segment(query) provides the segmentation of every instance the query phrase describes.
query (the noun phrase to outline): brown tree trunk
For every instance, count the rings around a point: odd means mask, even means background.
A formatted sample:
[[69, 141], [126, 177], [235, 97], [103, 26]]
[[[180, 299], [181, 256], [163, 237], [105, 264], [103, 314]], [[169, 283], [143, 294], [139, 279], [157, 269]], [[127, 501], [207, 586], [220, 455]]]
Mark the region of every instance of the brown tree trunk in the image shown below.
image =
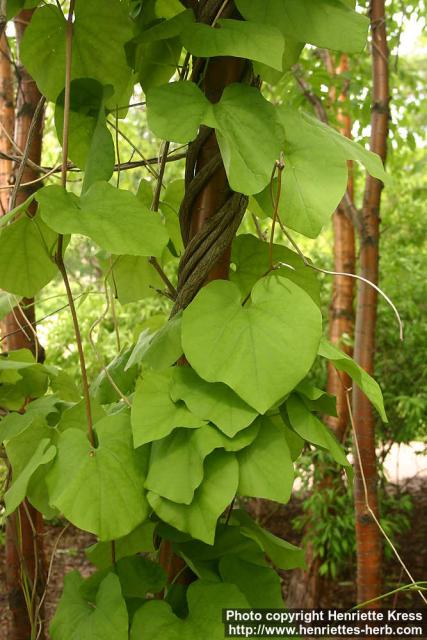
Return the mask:
[[[191, 222], [188, 241], [201, 229], [207, 220], [220, 210], [226, 201], [230, 193], [230, 189], [224, 167], [222, 164], [215, 172], [198, 195], [191, 210]], [[204, 93], [211, 102], [219, 102], [224, 89], [229, 85], [241, 80], [247, 62], [241, 59], [228, 57], [211, 58], [207, 65], [202, 86]], [[185, 564], [183, 560], [173, 554], [170, 542], [164, 541], [160, 549], [160, 562], [167, 573], [170, 581], [174, 580], [182, 571]], [[202, 170], [213, 156], [220, 152], [215, 134], [213, 130], [199, 151], [196, 164], [196, 173]], [[210, 270], [205, 283], [217, 279], [228, 279], [231, 250], [231, 244], [218, 261]], [[178, 581], [189, 582], [192, 578], [188, 571], [181, 575]]]
[[[306, 551], [307, 570], [295, 569], [292, 575], [287, 601], [287, 605], [292, 608], [316, 608], [320, 606], [322, 597], [327, 590], [324, 588], [325, 579], [320, 576], [319, 569], [322, 561], [314, 552], [313, 546], [309, 541]], [[352, 349], [341, 342], [344, 335], [352, 337], [354, 329], [354, 279], [346, 276], [334, 276], [329, 321], [329, 334], [330, 340], [351, 355]], [[333, 215], [334, 250], [334, 271], [338, 272], [355, 273], [355, 237], [353, 224], [347, 216], [344, 209], [341, 205]], [[349, 377], [345, 374], [338, 375], [335, 367], [328, 365], [327, 391], [337, 397], [337, 417], [325, 416], [325, 422], [333, 430], [340, 441], [344, 440], [349, 418], [346, 394], [346, 388], [351, 387]], [[347, 87], [344, 87], [338, 99], [342, 106], [337, 109], [341, 135], [351, 138], [351, 119], [345, 107], [347, 99]], [[342, 54], [337, 70], [332, 55], [326, 54], [325, 59], [327, 70], [331, 77], [347, 72], [349, 67], [347, 55]], [[354, 194], [352, 165], [349, 161], [348, 193], [352, 199]], [[322, 491], [331, 486], [332, 477], [325, 475], [316, 491]], [[336, 101], [336, 92], [333, 86], [330, 92], [331, 103]], [[310, 522], [307, 523], [305, 531], [310, 531]], [[323, 473], [318, 471], [320, 478]]]
[[[356, 386], [353, 391], [353, 410], [356, 436], [359, 447], [362, 465], [362, 470], [356, 454], [355, 485], [356, 533], [357, 545], [357, 598], [359, 603], [378, 597], [381, 592], [382, 577], [381, 572], [382, 555], [381, 544], [381, 534], [367, 507], [366, 501], [378, 518], [377, 477], [375, 443], [375, 420], [371, 403]], [[372, 36], [373, 86], [373, 103], [371, 119], [371, 150], [378, 153], [385, 162], [387, 146], [389, 111], [388, 52], [385, 16], [385, 0], [372, 0], [370, 13]], [[379, 269], [380, 206], [383, 184], [376, 179], [368, 176], [366, 182], [361, 223], [360, 252], [360, 274], [374, 283], [378, 283]], [[374, 370], [376, 319], [377, 315], [377, 292], [371, 287], [361, 282], [358, 289], [354, 358], [368, 373], [373, 374]], [[364, 479], [366, 483], [367, 496], [365, 496]], [[379, 606], [378, 602], [370, 606]]]
[[[26, 502], [6, 521], [6, 578], [11, 616], [10, 640], [26, 640], [36, 637], [38, 631], [36, 613], [39, 598], [44, 588], [44, 570], [42, 536], [43, 528], [42, 515]], [[13, 108], [13, 81], [10, 63], [5, 50], [1, 57], [2, 109], [2, 121], [10, 137], [14, 138], [16, 147], [22, 151], [25, 147], [29, 130], [36, 107], [41, 97], [35, 83], [22, 66], [18, 63], [18, 85], [16, 103], [16, 115]], [[35, 320], [33, 300], [23, 300], [22, 305], [27, 307], [24, 314], [18, 306], [4, 319], [1, 329], [2, 334], [7, 337], [2, 343], [3, 349], [10, 351], [22, 348], [28, 348], [34, 353], [40, 353], [40, 349], [36, 348], [36, 337], [29, 327]], [[29, 159], [40, 165], [44, 114], [41, 114], [35, 132], [29, 154]], [[15, 21], [16, 36], [19, 60], [19, 44], [34, 11], [22, 11]], [[12, 165], [7, 161], [1, 161], [0, 170], [2, 187], [13, 181]], [[21, 203], [38, 187], [28, 186], [20, 188], [17, 194], [16, 205]], [[39, 174], [26, 165], [22, 178], [22, 184], [37, 179]], [[5, 134], [1, 139], [1, 150], [16, 155], [16, 151]], [[9, 205], [9, 191], [2, 191], [2, 212], [6, 212]], [[20, 330], [20, 326], [27, 327], [26, 333]], [[38, 616], [43, 617], [42, 609]], [[44, 637], [43, 633], [38, 637]]]

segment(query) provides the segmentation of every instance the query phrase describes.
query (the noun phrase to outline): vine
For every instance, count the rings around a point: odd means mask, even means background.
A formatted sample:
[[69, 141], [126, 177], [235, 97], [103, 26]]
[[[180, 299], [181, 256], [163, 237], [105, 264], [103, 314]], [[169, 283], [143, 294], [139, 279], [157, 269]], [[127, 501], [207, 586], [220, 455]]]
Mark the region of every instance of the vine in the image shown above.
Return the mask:
[[[39, 362], [25, 349], [0, 357], [0, 407], [7, 412], [0, 423], [0, 433], [12, 470], [12, 480], [4, 498], [8, 517], [26, 500], [48, 519], [60, 516], [99, 539], [86, 553], [97, 570], [88, 580], [76, 572], [66, 575], [63, 594], [50, 628], [52, 640], [74, 640], [95, 635], [113, 639], [223, 638], [222, 607], [284, 607], [277, 569], [304, 567], [304, 551], [268, 532], [245, 512], [243, 497], [259, 497], [285, 504], [291, 496], [295, 463], [307, 443], [327, 452], [336, 465], [351, 473], [346, 452], [317, 414], [335, 412], [334, 399], [308, 382], [315, 359], [322, 357], [350, 376], [386, 421], [380, 386], [349, 357], [323, 338], [317, 270], [293, 241], [290, 229], [314, 240], [346, 193], [348, 159], [360, 163], [376, 180], [388, 181], [380, 158], [296, 108], [285, 92], [280, 102], [270, 100], [260, 78], [279, 84], [296, 63], [305, 44], [357, 52], [365, 46], [369, 20], [341, 0], [271, 0], [269, 13], [264, 10], [264, 0], [206, 1], [194, 2], [71, 0], [67, 18], [56, 3], [43, 2], [35, 11], [21, 45], [22, 62], [55, 112], [55, 127], [62, 144], [61, 184], [38, 185], [36, 215], [26, 215], [30, 202], [11, 211], [0, 228], [0, 287], [18, 298], [37, 295], [59, 274], [64, 281], [80, 363], [83, 393], [75, 399], [65, 372]], [[101, 374], [91, 383], [85, 363], [86, 340], [81, 330], [66, 263], [69, 236], [85, 236], [102, 251], [107, 315], [112, 291], [119, 304], [142, 298], [141, 287], [164, 294], [170, 308], [159, 331], [144, 330], [136, 343], [123, 345], [119, 334], [120, 310], [112, 306], [119, 354], [105, 367], [97, 351]], [[135, 108], [159, 142], [160, 158], [148, 159], [118, 125], [129, 107]], [[137, 194], [121, 187], [124, 170], [146, 166], [156, 187], [143, 183]], [[184, 184], [169, 181], [168, 166], [185, 158]], [[163, 543], [174, 556], [178, 569], [167, 576], [159, 551]], [[84, 173], [81, 190], [68, 179], [70, 170]], [[122, 162], [121, 138], [133, 148], [130, 161]], [[261, 229], [257, 214], [271, 221], [269, 240]], [[146, 99], [131, 98], [137, 78]], [[36, 167], [44, 181], [59, 169]], [[18, 156], [1, 155], [27, 166], [27, 150]], [[9, 2], [8, 19], [25, 4]], [[254, 222], [257, 235], [247, 234], [246, 218]], [[93, 333], [102, 318], [92, 327], [87, 342], [95, 348]]]

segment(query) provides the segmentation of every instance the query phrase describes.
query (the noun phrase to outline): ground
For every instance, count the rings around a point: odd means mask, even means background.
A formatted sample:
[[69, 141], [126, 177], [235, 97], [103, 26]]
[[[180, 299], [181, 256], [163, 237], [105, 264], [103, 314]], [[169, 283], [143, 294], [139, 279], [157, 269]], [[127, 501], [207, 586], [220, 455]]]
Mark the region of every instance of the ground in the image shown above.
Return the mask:
[[[413, 479], [406, 488], [411, 494], [414, 506], [411, 518], [411, 530], [396, 541], [404, 561], [416, 581], [426, 579], [427, 569], [427, 545], [425, 544], [427, 528], [427, 477]], [[61, 538], [54, 555], [46, 602], [46, 613], [49, 620], [52, 616], [59, 598], [64, 574], [72, 570], [78, 570], [84, 575], [89, 575], [92, 569], [85, 557], [84, 549], [95, 541], [93, 537], [70, 526]], [[322, 606], [331, 606], [349, 608], [354, 604], [355, 566], [349, 566], [339, 581], [329, 583], [324, 590], [325, 594]], [[268, 527], [274, 533], [296, 544], [300, 543], [291, 527], [290, 520], [300, 511], [300, 504], [295, 498], [288, 505], [280, 507], [268, 521]], [[4, 566], [4, 546], [0, 548], [0, 640], [7, 640], [7, 608], [6, 604]], [[397, 559], [387, 561], [385, 568], [385, 592], [407, 583]], [[398, 595], [384, 601], [387, 606], [400, 607], [420, 607], [422, 604], [417, 593], [413, 592]], [[46, 556], [49, 562], [58, 537], [63, 527], [59, 522], [58, 526], [47, 526], [45, 540]], [[261, 506], [263, 518], [271, 509], [271, 504]], [[285, 596], [289, 581], [286, 575], [284, 581]]]

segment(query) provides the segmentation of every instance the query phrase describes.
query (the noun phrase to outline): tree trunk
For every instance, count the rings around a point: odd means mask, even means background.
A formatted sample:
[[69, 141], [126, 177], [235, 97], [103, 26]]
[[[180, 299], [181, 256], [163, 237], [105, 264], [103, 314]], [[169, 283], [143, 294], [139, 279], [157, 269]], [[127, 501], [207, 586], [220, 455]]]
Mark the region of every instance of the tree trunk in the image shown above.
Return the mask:
[[[352, 338], [354, 329], [354, 279], [346, 276], [334, 276], [329, 321], [329, 340], [351, 355], [352, 349], [342, 343], [343, 334]], [[292, 575], [286, 604], [291, 608], [316, 608], [320, 606], [322, 597], [327, 590], [324, 588], [325, 579], [318, 573], [322, 560], [314, 554], [313, 544], [308, 542], [306, 552], [307, 570], [295, 569]], [[334, 271], [351, 273], [355, 272], [355, 237], [353, 224], [348, 218], [344, 209], [341, 205], [333, 215], [334, 250]], [[351, 387], [350, 378], [342, 372], [339, 377], [335, 368], [329, 364], [328, 368], [327, 391], [337, 397], [337, 417], [325, 416], [325, 422], [335, 433], [339, 441], [343, 441], [347, 427], [349, 418], [345, 389]], [[338, 99], [344, 108], [338, 107], [338, 118], [341, 134], [351, 139], [351, 119], [345, 108], [347, 97], [347, 87], [344, 87]], [[325, 59], [327, 70], [331, 77], [347, 72], [349, 67], [346, 54], [341, 55], [339, 66], [335, 70], [335, 62], [330, 54], [326, 52]], [[352, 199], [354, 194], [352, 170], [352, 165], [349, 161], [348, 193]], [[326, 475], [317, 487], [316, 491], [322, 491], [331, 485], [332, 478]], [[336, 102], [336, 92], [334, 86], [330, 92], [331, 101]], [[310, 531], [310, 521], [306, 526], [306, 531]], [[322, 471], [317, 470], [318, 476], [322, 477]]]
[[[356, 386], [353, 391], [353, 408], [355, 429], [362, 465], [361, 469], [356, 454], [355, 485], [356, 533], [357, 547], [357, 598], [359, 603], [378, 597], [381, 593], [381, 567], [382, 557], [380, 532], [368, 510], [366, 501], [378, 518], [377, 477], [375, 443], [375, 421], [371, 403]], [[388, 53], [385, 17], [385, 0], [372, 0], [370, 13], [372, 36], [373, 86], [373, 103], [371, 119], [371, 150], [377, 153], [385, 162], [387, 145], [389, 110]], [[360, 251], [360, 274], [377, 285], [379, 273], [379, 237], [381, 192], [383, 187], [381, 182], [369, 176], [366, 181], [361, 224]], [[375, 339], [377, 308], [377, 292], [371, 287], [361, 282], [358, 289], [354, 358], [371, 375], [374, 371]], [[367, 497], [365, 493], [363, 475], [366, 483]], [[370, 606], [379, 606], [378, 602]]]
[[[43, 531], [42, 516], [26, 501], [6, 522], [6, 578], [11, 616], [10, 640], [25, 640], [35, 638], [38, 632], [36, 614], [38, 600], [44, 589], [44, 571], [42, 535]], [[35, 109], [41, 97], [35, 83], [18, 61], [18, 85], [15, 114], [13, 108], [13, 81], [10, 62], [6, 56], [2, 54], [1, 58], [2, 97], [2, 121], [10, 136], [14, 138], [15, 144], [20, 151], [24, 150]], [[25, 313], [18, 307], [6, 317], [2, 324], [2, 334], [7, 337], [2, 343], [4, 349], [10, 351], [22, 348], [28, 348], [34, 353], [40, 353], [34, 332], [29, 327], [25, 333], [19, 328], [32, 326], [35, 320], [34, 301], [24, 299], [21, 304], [26, 307]], [[39, 117], [28, 158], [37, 164], [41, 163], [41, 151], [44, 114]], [[16, 36], [19, 61], [19, 44], [34, 11], [22, 11], [15, 21]], [[2, 161], [0, 170], [2, 186], [9, 185], [13, 177], [12, 164], [7, 161]], [[16, 205], [20, 204], [38, 187], [28, 186], [20, 188], [17, 194]], [[39, 178], [39, 173], [26, 165], [22, 178], [22, 184]], [[1, 139], [1, 150], [16, 155], [16, 150], [4, 134]], [[2, 213], [7, 212], [9, 204], [9, 191], [2, 191]], [[38, 617], [43, 618], [42, 609]], [[43, 631], [38, 638], [44, 638]]]
[[[225, 203], [231, 192], [224, 167], [222, 163], [220, 167], [216, 170], [196, 197], [191, 208], [191, 219], [188, 238], [186, 232], [182, 227], [183, 238], [186, 245], [202, 228], [208, 219], [218, 212]], [[228, 85], [241, 80], [247, 64], [245, 60], [229, 57], [217, 57], [211, 59], [207, 64], [202, 87], [205, 94], [210, 101], [214, 103], [219, 101], [224, 90]], [[161, 546], [160, 553], [160, 562], [168, 575], [169, 581], [173, 581], [182, 570], [185, 565], [184, 561], [173, 554], [170, 542], [164, 541]], [[199, 149], [195, 165], [195, 173], [199, 173], [220, 150], [213, 129]], [[225, 250], [223, 254], [209, 270], [205, 283], [218, 279], [228, 279], [231, 250], [231, 243]], [[193, 579], [187, 570], [179, 577], [178, 581], [188, 582]], [[231, 2], [227, 12], [233, 11]], [[197, 69], [197, 61], [192, 69]]]

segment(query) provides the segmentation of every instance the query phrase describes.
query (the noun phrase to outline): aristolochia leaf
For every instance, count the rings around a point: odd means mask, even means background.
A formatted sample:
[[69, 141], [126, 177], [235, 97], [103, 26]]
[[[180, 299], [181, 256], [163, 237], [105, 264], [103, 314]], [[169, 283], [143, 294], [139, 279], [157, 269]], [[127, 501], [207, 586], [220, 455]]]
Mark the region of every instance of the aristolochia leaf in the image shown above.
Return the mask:
[[[235, 265], [236, 269], [230, 273], [230, 279], [238, 285], [244, 300], [254, 285], [269, 269], [269, 244], [260, 240], [251, 234], [240, 234], [233, 240], [231, 261]], [[277, 244], [273, 244], [273, 261], [276, 266], [275, 273], [280, 276], [289, 279], [306, 291], [316, 304], [320, 306], [320, 285], [318, 277], [314, 270], [304, 264], [298, 254], [284, 246]], [[284, 264], [280, 268], [280, 263]]]
[[275, 26], [280, 29], [285, 36], [300, 42], [305, 42], [321, 47], [351, 52], [361, 51], [365, 45], [369, 23], [366, 17], [352, 10], [345, 1], [339, 0], [236, 0], [236, 6], [245, 19]]
[[206, 58], [218, 56], [229, 56], [245, 58], [267, 64], [280, 71], [282, 70], [282, 62], [284, 51], [284, 39], [281, 33], [276, 27], [259, 23], [252, 23], [247, 21], [228, 19], [219, 19], [215, 28], [202, 23], [193, 23], [186, 27], [181, 35], [184, 47], [195, 56]]
[[185, 355], [192, 366], [203, 379], [212, 382], [224, 382], [260, 413], [264, 413], [293, 389], [308, 372], [314, 360], [321, 335], [321, 315], [319, 309], [307, 293], [292, 282], [276, 276], [270, 276], [259, 281], [252, 290], [251, 302], [242, 308], [240, 291], [235, 284], [225, 281], [212, 282], [202, 289], [183, 314], [182, 341]]
[[[386, 176], [380, 158], [354, 142], [349, 140], [332, 129], [307, 115], [285, 106], [279, 106], [276, 111], [284, 131], [283, 148], [285, 155], [285, 167], [282, 180], [282, 193], [286, 194], [279, 203], [279, 213], [284, 224], [290, 228], [312, 238], [317, 236], [340, 202], [345, 192], [348, 178], [348, 167], [347, 160], [355, 160], [363, 164], [374, 177], [385, 180]], [[272, 211], [270, 190], [267, 189], [256, 197], [257, 202], [266, 213], [271, 215]]]
[[23, 215], [20, 219], [0, 229], [0, 288], [19, 296], [31, 297], [46, 285], [58, 272], [51, 256], [58, 235], [43, 223], [39, 215], [32, 217]]
[[257, 419], [260, 424], [258, 435], [252, 444], [237, 454], [239, 465], [239, 485], [238, 490], [241, 495], [268, 499], [286, 503], [290, 497], [294, 480], [294, 470], [288, 445], [284, 430], [276, 423], [266, 416], [262, 416]]
[[[126, 105], [132, 90], [132, 72], [128, 65], [124, 46], [133, 36], [132, 25], [125, 5], [118, 0], [110, 0], [107, 4], [102, 0], [77, 0], [75, 13], [71, 78], [92, 78], [99, 81], [101, 85], [113, 85], [115, 94], [106, 103], [112, 108]], [[50, 100], [55, 102], [65, 85], [66, 31], [66, 20], [60, 8], [55, 5], [49, 5], [39, 8], [31, 19], [21, 45], [21, 57], [26, 69], [35, 80], [42, 93]]]
[[192, 429], [201, 427], [205, 422], [191, 413], [183, 403], [174, 403], [169, 394], [169, 389], [172, 371], [162, 372], [147, 372], [137, 383], [131, 414], [134, 445], [138, 447], [146, 443], [164, 438], [176, 428], [183, 427]]
[[62, 433], [58, 440], [58, 455], [47, 479], [52, 504], [64, 513], [65, 517], [78, 527], [96, 534], [102, 541], [119, 538], [127, 534], [147, 517], [147, 506], [143, 491], [143, 470], [139, 469], [137, 463], [131, 440], [129, 417], [122, 413], [101, 419], [95, 426], [99, 444], [98, 448], [92, 448], [85, 433], [81, 430], [69, 429]]
[[238, 465], [234, 454], [221, 451], [215, 451], [207, 458], [204, 469], [204, 477], [202, 483], [195, 492], [194, 497], [190, 505], [178, 504], [164, 498], [153, 492], [147, 494], [148, 500], [155, 513], [163, 520], [177, 529], [191, 534], [191, 536], [210, 544], [214, 542], [216, 524], [219, 517], [232, 500], [236, 493], [238, 481]]
[[257, 412], [223, 383], [210, 383], [200, 378], [194, 370], [189, 367], [176, 367], [173, 373], [170, 395], [174, 401], [183, 400], [193, 413], [203, 419], [211, 421], [228, 436], [232, 437], [241, 430], [249, 426], [257, 416]]
[[168, 235], [158, 214], [151, 212], [129, 191], [120, 190], [105, 182], [96, 182], [79, 199], [73, 194], [65, 192], [60, 186], [52, 185], [44, 188], [37, 193], [37, 199], [40, 205], [42, 219], [47, 225], [59, 233], [74, 233], [88, 236], [102, 248], [114, 254], [125, 254], [137, 256], [160, 256], [168, 241]]
[[255, 440], [259, 427], [255, 423], [252, 427], [240, 432], [236, 438], [228, 438], [212, 425], [205, 425], [198, 429], [176, 429], [167, 437], [152, 443], [147, 477], [145, 483], [146, 488], [174, 502], [188, 504], [192, 502], [195, 490], [201, 484], [204, 474], [204, 462], [207, 456], [216, 449], [223, 448], [227, 451], [235, 451], [245, 448]]
[[235, 607], [245, 608], [249, 606], [248, 601], [235, 585], [223, 583], [212, 583], [199, 580], [190, 585], [187, 592], [189, 614], [185, 619], [178, 618], [173, 612], [169, 604], [164, 601], [154, 600], [143, 605], [135, 614], [131, 630], [130, 640], [140, 640], [144, 637], [165, 640], [194, 640], [203, 638], [205, 640], [222, 640], [224, 636], [224, 625], [221, 618], [221, 613], [224, 608]]
[[377, 382], [361, 367], [349, 356], [323, 338], [320, 343], [319, 351], [319, 355], [327, 359], [332, 362], [336, 369], [346, 372], [362, 390], [377, 410], [384, 422], [388, 422], [385, 410], [383, 397], [381, 389]]
[[81, 593], [81, 587], [84, 583], [82, 578], [78, 572], [74, 571], [65, 576], [64, 583], [64, 590], [57, 610], [50, 627], [50, 637], [54, 640], [128, 640], [128, 615], [126, 605], [122, 595], [119, 579], [115, 574], [109, 573], [100, 584], [94, 602], [87, 601]]
[[260, 93], [256, 88], [237, 83], [227, 87], [218, 103], [212, 105], [194, 83], [181, 81], [152, 89], [147, 96], [148, 122], [150, 127], [158, 137], [180, 143], [188, 142], [195, 137], [201, 123], [216, 129], [219, 144], [224, 164], [231, 187], [236, 191], [251, 195], [260, 191], [270, 182], [272, 168], [280, 152], [280, 141], [283, 133], [277, 120], [274, 108]]
[[5, 501], [6, 505], [5, 516], [10, 515], [24, 499], [27, 492], [28, 485], [32, 476], [39, 467], [48, 463], [54, 458], [56, 451], [55, 446], [50, 446], [50, 440], [46, 438], [40, 441], [36, 449], [30, 459], [28, 463], [17, 478], [14, 477], [13, 483], [5, 494]]
[[113, 265], [110, 280], [117, 298], [121, 304], [125, 304], [146, 298], [155, 295], [155, 289], [161, 289], [163, 283], [158, 273], [150, 263], [146, 257], [138, 256], [122, 255], [113, 257]]
[[328, 450], [336, 462], [344, 466], [349, 466], [344, 450], [332, 432], [308, 409], [304, 403], [298, 396], [293, 394], [286, 402], [286, 407], [290, 425], [299, 436], [309, 442]]

